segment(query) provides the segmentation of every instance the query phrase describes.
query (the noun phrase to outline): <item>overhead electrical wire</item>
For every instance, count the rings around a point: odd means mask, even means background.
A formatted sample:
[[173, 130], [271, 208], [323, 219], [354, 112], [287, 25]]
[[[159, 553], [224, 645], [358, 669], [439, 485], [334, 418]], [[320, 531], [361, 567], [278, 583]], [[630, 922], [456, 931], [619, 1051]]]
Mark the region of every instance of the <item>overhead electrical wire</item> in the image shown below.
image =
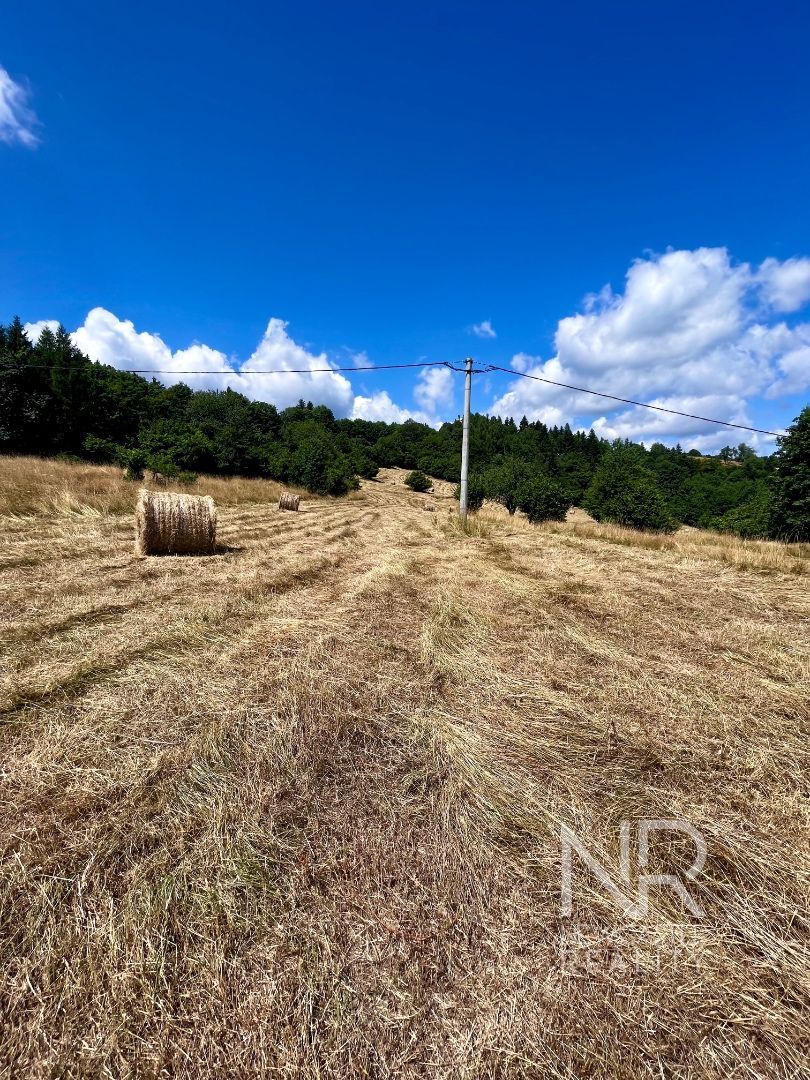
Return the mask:
[[493, 371], [499, 371], [540, 382], [629, 404], [657, 411], [724, 426], [779, 437], [778, 433], [750, 426], [707, 417], [667, 407], [659, 406], [602, 392], [592, 390], [534, 375], [490, 364], [488, 370]]
[[[310, 367], [299, 369], [236, 369], [232, 368], [222, 369], [158, 369], [114, 368], [114, 370], [127, 373], [155, 375], [159, 374], [170, 375], [186, 374], [191, 375], [228, 375], [235, 376], [301, 374], [365, 371], [433, 367], [446, 367], [462, 371], [446, 361], [430, 362], [424, 362], [345, 366], [333, 366], [316, 368]], [[54, 365], [42, 364], [24, 364], [25, 369], [52, 370]], [[85, 370], [82, 365], [64, 365], [57, 370]]]
[[[443, 367], [462, 373], [466, 370], [447, 361], [424, 361], [403, 363], [342, 366], [338, 365], [318, 368], [286, 369], [158, 369], [114, 368], [121, 372], [142, 375], [227, 375], [238, 377], [246, 376], [356, 372], [437, 367]], [[473, 368], [473, 372], [479, 374], [498, 372], [543, 383], [554, 386], [660, 412], [736, 429], [777, 437], [780, 433], [747, 425], [721, 420], [667, 407], [655, 405], [538, 376], [497, 365], [490, 364], [482, 368]], [[41, 364], [25, 364], [27, 369], [51, 370], [53, 365]], [[0, 369], [0, 375], [11, 369]], [[77, 365], [74, 370], [83, 370]]]

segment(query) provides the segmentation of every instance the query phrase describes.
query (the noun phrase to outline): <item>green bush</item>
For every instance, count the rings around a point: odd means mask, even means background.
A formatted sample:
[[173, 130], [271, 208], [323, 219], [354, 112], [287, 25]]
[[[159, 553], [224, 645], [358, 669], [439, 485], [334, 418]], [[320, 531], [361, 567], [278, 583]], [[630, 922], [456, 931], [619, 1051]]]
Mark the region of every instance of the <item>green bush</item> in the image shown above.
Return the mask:
[[356, 475], [365, 479], [375, 479], [379, 472], [379, 466], [366, 455], [363, 454], [359, 455], [355, 454], [351, 459]]
[[146, 466], [154, 473], [173, 480], [177, 477], [179, 470], [175, 462], [168, 454], [162, 453], [155, 453], [146, 455]]
[[412, 491], [422, 493], [429, 491], [432, 487], [432, 481], [425, 473], [420, 470], [416, 470], [409, 473], [404, 482]]
[[644, 466], [643, 449], [617, 442], [611, 448], [598, 466], [584, 499], [584, 508], [598, 521], [605, 521], [639, 529], [672, 533], [678, 524], [659, 489], [653, 476]]
[[[468, 475], [467, 496], [467, 506], [468, 512], [479, 512], [487, 495], [487, 488], [483, 477], [479, 475]], [[454, 488], [454, 497], [460, 501], [460, 484]]]
[[775, 456], [776, 471], [773, 481], [773, 510], [770, 525], [771, 533], [777, 540], [810, 542], [810, 406], [806, 406], [788, 430], [786, 435], [778, 438], [778, 449]]
[[87, 434], [83, 441], [83, 450], [86, 457], [95, 462], [103, 464], [112, 463], [126, 465], [128, 452], [120, 445], [110, 440]]
[[468, 480], [468, 490], [467, 494], [468, 508], [469, 512], [478, 512], [481, 508], [486, 497], [486, 487], [482, 477], [474, 473]]
[[771, 531], [772, 507], [768, 491], [763, 490], [750, 500], [742, 505], [729, 510], [723, 515], [712, 522], [712, 528], [727, 532], [732, 532], [746, 538], [767, 538]]
[[141, 450], [136, 449], [127, 452], [125, 463], [125, 479], [131, 481], [138, 481], [143, 480], [145, 468], [147, 464], [147, 455]]
[[542, 476], [536, 476], [523, 483], [518, 492], [517, 506], [527, 517], [530, 522], [535, 523], [547, 520], [561, 521], [565, 519], [567, 512], [571, 505], [571, 501], [565, 489], [561, 484]]
[[327, 495], [342, 495], [358, 486], [351, 464], [339, 449], [333, 436], [312, 420], [292, 425], [290, 437], [297, 445], [290, 458], [285, 481], [305, 488], [313, 493]]
[[514, 458], [506, 458], [486, 471], [483, 477], [484, 485], [486, 489], [487, 497], [502, 504], [508, 511], [511, 516], [517, 510], [521, 486], [530, 479], [530, 471], [528, 466], [523, 462]]

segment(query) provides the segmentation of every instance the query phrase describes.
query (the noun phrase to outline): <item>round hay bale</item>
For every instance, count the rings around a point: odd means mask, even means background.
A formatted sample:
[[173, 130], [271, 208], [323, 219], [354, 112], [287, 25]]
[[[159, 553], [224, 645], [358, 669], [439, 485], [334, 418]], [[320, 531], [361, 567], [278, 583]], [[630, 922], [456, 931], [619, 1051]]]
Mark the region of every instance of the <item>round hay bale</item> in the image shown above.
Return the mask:
[[216, 507], [212, 497], [178, 493], [154, 492], [145, 489], [140, 491], [136, 509], [136, 552], [140, 555], [214, 554], [216, 542]]
[[298, 511], [300, 503], [300, 496], [287, 492], [282, 492], [279, 501], [279, 509], [282, 510]]

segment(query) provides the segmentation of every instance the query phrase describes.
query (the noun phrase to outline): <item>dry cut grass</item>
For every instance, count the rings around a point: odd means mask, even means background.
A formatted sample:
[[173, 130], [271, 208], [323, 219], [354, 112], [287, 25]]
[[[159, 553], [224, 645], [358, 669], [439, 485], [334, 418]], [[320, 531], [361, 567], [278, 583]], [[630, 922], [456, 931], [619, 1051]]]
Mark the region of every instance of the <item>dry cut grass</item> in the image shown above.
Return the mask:
[[804, 575], [810, 570], [810, 544], [794, 543], [789, 544], [764, 540], [745, 540], [733, 534], [726, 534], [685, 527], [672, 534], [643, 532], [614, 525], [574, 519], [565, 523], [544, 525], [548, 530], [582, 540], [592, 539], [613, 544], [676, 552], [687, 558], [716, 561], [742, 569], [765, 573], [771, 572]]
[[[751, 546], [745, 559], [729, 559], [721, 539], [681, 534], [661, 544], [577, 521], [541, 528], [490, 513], [458, 531], [440, 494], [427, 514], [390, 475], [345, 501], [310, 500], [294, 515], [265, 501], [220, 502], [221, 553], [207, 559], [134, 559], [129, 518], [106, 513], [1, 518], [0, 646], [4, 662], [0, 702], [0, 1075], [35, 1077], [607, 1077], [784, 1078], [808, 1074], [808, 700], [810, 601], [804, 577], [792, 567], [808, 553]], [[652, 888], [648, 917], [631, 921], [575, 858], [572, 914], [560, 906], [560, 826], [565, 823], [609, 868], [615, 867], [620, 823], [646, 818], [686, 819], [707, 838], [707, 866], [690, 888], [704, 915], [695, 917], [668, 888]], [[673, 832], [654, 838], [650, 870], [678, 874], [692, 862], [691, 842]], [[109, 481], [79, 471], [80, 501]]]
[[[140, 483], [125, 480], [122, 469], [114, 466], [100, 466], [33, 457], [0, 457], [0, 515], [31, 516], [104, 516], [131, 513]], [[174, 480], [170, 482], [171, 491], [212, 496], [217, 504], [229, 505], [278, 502], [281, 486], [274, 481], [236, 477], [220, 477], [202, 476], [191, 486], [178, 485]]]

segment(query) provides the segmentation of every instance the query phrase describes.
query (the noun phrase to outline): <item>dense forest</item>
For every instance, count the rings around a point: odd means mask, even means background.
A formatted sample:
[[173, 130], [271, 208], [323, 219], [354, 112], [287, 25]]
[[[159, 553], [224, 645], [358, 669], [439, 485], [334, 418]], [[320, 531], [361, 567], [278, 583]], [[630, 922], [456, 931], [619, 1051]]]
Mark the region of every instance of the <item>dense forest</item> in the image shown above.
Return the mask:
[[[35, 345], [30, 342], [19, 319], [0, 327], [0, 453], [73, 456], [120, 465], [135, 480], [147, 469], [188, 481], [197, 473], [267, 476], [323, 494], [341, 495], [357, 485], [358, 477], [373, 478], [380, 467], [396, 466], [452, 481], [458, 481], [461, 434], [460, 420], [436, 429], [411, 421], [400, 424], [335, 418], [329, 408], [305, 402], [281, 411], [232, 391], [194, 391], [182, 384], [171, 386], [92, 362], [74, 346], [66, 330], [44, 330]], [[710, 456], [657, 443], [647, 449], [631, 442], [610, 443], [589, 432], [476, 414], [471, 418], [470, 489], [473, 507], [486, 496], [502, 501], [512, 513], [519, 505], [535, 520], [558, 516], [570, 505], [584, 505], [597, 519], [666, 530], [683, 523], [755, 536], [774, 535], [807, 540], [810, 506], [808, 449], [810, 410], [805, 409], [788, 444], [774, 457], [759, 457], [744, 444]]]

